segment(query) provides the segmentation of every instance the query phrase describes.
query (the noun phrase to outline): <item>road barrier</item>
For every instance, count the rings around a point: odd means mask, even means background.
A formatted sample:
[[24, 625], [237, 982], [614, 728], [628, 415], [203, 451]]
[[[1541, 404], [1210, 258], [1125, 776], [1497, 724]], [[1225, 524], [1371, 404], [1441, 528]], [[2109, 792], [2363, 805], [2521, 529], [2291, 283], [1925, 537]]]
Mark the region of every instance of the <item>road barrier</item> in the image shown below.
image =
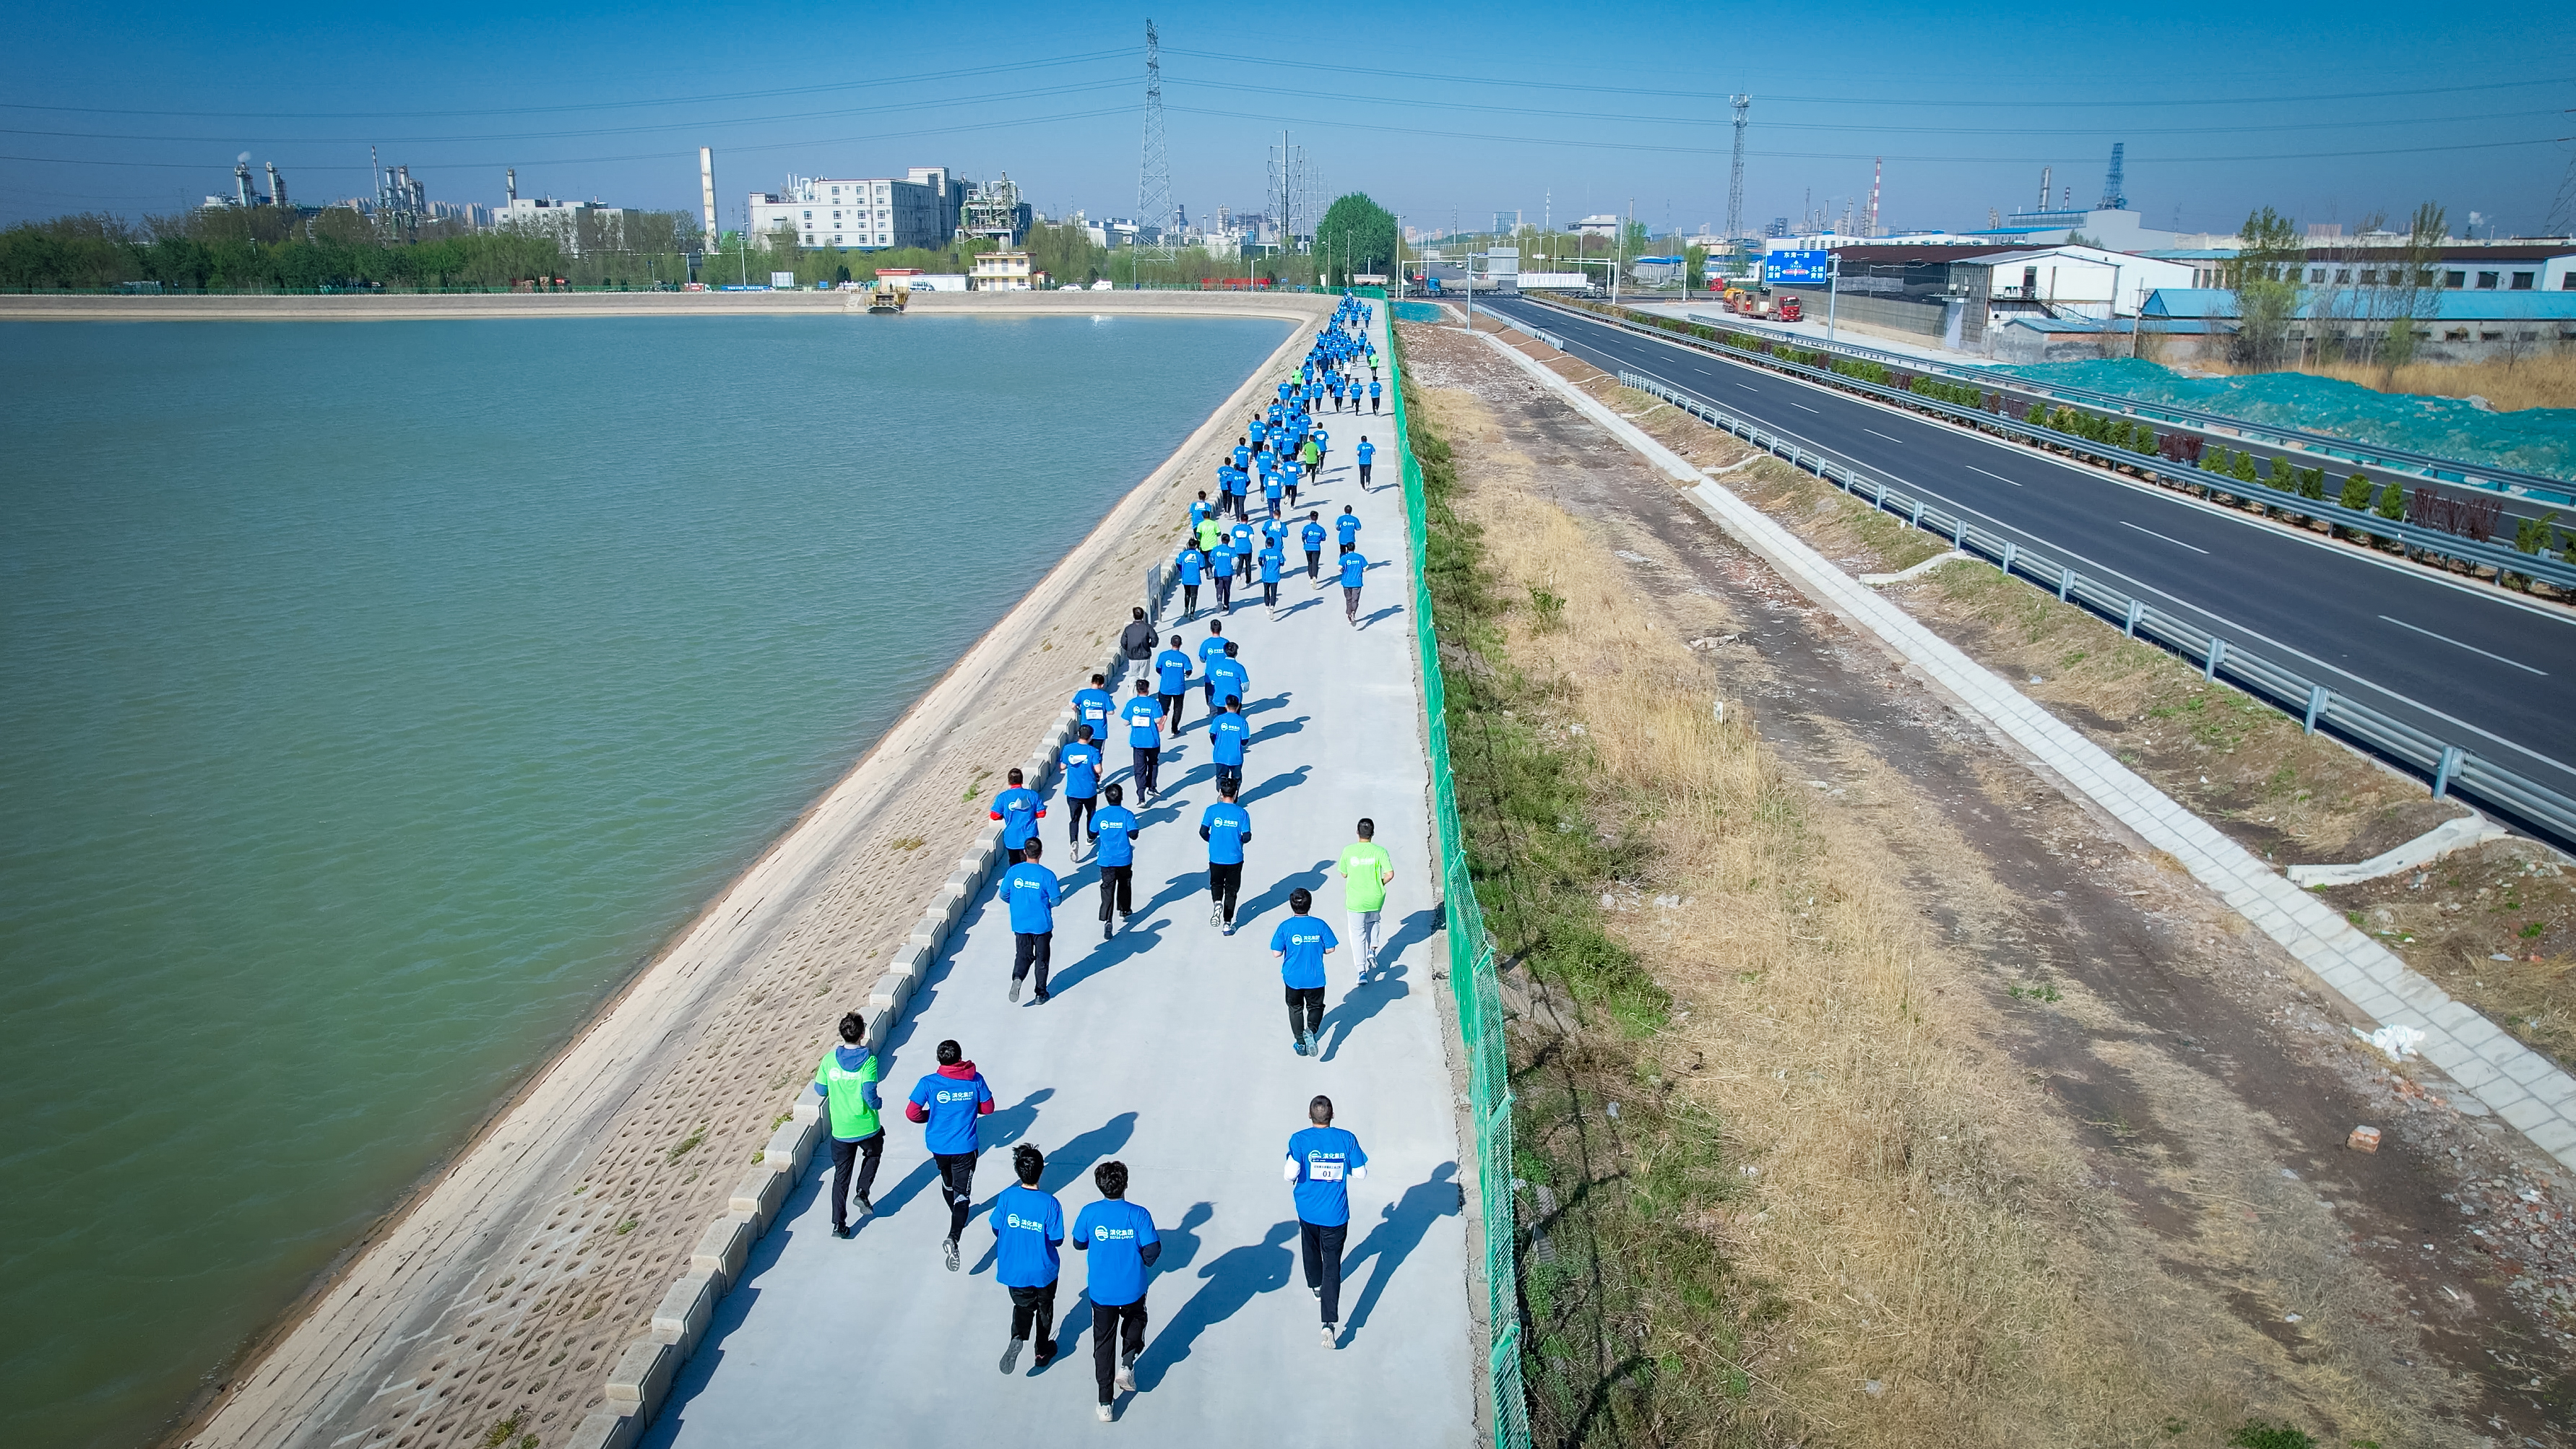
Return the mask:
[[[2371, 708], [2100, 580], [2085, 577], [2071, 565], [1978, 525], [1950, 505], [1904, 491], [1828, 449], [1717, 407], [1648, 375], [1622, 371], [1620, 384], [1662, 399], [1930, 533], [1948, 539], [1954, 547], [1993, 560], [2006, 575], [2017, 575], [2120, 625], [2125, 636], [2153, 641], [2201, 667], [2205, 680], [2229, 683], [2300, 718], [2307, 733], [2323, 728], [2428, 775], [2435, 798], [2455, 793], [2515, 818], [2566, 846], [2576, 845], [2576, 801], [2495, 761]], [[2230, 492], [2251, 486], [2231, 482]]]

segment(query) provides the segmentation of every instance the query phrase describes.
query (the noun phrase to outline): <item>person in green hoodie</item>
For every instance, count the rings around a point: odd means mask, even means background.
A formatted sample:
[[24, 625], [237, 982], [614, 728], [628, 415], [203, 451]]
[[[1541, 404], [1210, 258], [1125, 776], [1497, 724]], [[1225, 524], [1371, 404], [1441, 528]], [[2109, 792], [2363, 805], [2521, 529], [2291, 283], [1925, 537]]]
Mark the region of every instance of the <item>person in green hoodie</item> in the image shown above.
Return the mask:
[[882, 1105], [879, 1093], [881, 1062], [865, 1045], [866, 1024], [862, 1014], [852, 1011], [841, 1017], [838, 1028], [842, 1043], [822, 1057], [814, 1077], [814, 1091], [824, 1099], [830, 1131], [834, 1177], [831, 1202], [834, 1236], [845, 1239], [851, 1234], [846, 1214], [855, 1164], [857, 1168], [856, 1198], [862, 1217], [875, 1214], [870, 1194], [880, 1163], [885, 1140], [879, 1117]]

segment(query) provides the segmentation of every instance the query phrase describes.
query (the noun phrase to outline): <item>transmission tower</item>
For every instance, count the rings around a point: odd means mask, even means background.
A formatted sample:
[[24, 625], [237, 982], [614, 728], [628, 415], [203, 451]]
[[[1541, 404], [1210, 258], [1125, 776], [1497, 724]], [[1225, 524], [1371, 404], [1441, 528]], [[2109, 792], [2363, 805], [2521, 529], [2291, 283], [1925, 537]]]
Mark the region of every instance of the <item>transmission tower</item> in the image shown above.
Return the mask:
[[1158, 238], [1170, 228], [1173, 210], [1163, 117], [1158, 34], [1150, 18], [1146, 26], [1146, 70], [1147, 80], [1138, 212], [1139, 225], [1154, 227]]
[[1726, 220], [1726, 235], [1730, 244], [1742, 235], [1741, 217], [1743, 198], [1743, 178], [1746, 134], [1751, 96], [1737, 93], [1731, 97], [1733, 112], [1733, 148]]

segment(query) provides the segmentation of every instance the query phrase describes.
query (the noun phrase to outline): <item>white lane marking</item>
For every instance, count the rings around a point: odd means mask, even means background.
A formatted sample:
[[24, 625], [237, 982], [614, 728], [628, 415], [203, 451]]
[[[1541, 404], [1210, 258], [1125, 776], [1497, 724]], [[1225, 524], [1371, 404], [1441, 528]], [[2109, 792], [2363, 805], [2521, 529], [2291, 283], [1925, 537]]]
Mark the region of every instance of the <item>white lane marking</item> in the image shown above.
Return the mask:
[[1733, 384], [1744, 390], [1759, 391], [1759, 389], [1751, 385], [1738, 383]]
[[1821, 411], [1803, 404], [1792, 401], [1790, 405], [1812, 413], [1818, 413]]
[[2198, 547], [2153, 530], [2145, 528], [2125, 520], [2120, 520], [2121, 525], [2191, 550], [2204, 555], [2210, 554], [2210, 550]]
[[2023, 486], [2020, 482], [1983, 469], [1970, 466], [1969, 471], [1979, 473], [1990, 478], [2006, 482], [2012, 486], [2018, 487]]
[[1899, 439], [1874, 429], [1864, 428], [1864, 431], [1873, 435], [1892, 442], [1898, 442], [1902, 444], [1904, 440]]
[[2433, 639], [2539, 676], [2548, 677], [2545, 671], [2387, 615], [2381, 614], [2380, 619]]

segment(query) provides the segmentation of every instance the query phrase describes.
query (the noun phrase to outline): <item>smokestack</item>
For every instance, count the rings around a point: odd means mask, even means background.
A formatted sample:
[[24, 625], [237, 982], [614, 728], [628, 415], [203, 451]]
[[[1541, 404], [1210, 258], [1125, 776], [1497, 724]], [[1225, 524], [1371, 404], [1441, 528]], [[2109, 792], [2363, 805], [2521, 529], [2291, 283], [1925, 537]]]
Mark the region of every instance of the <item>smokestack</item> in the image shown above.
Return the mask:
[[254, 205], [254, 194], [251, 187], [250, 174], [246, 153], [236, 162], [237, 204], [244, 209], [248, 209]]
[[283, 209], [287, 204], [287, 191], [281, 175], [273, 162], [265, 163], [270, 189], [271, 204]]
[[710, 254], [717, 250], [717, 219], [715, 193], [712, 171], [712, 148], [700, 147], [704, 239], [704, 250]]
[[511, 202], [516, 200], [515, 167], [506, 169], [505, 176], [505, 200]]
[[1883, 173], [1883, 158], [1874, 158], [1873, 183], [1868, 212], [1866, 236], [1874, 238], [1880, 235], [1880, 198]]
[[2038, 209], [2042, 211], [2049, 210], [2053, 167], [2044, 166], [2039, 190]]

